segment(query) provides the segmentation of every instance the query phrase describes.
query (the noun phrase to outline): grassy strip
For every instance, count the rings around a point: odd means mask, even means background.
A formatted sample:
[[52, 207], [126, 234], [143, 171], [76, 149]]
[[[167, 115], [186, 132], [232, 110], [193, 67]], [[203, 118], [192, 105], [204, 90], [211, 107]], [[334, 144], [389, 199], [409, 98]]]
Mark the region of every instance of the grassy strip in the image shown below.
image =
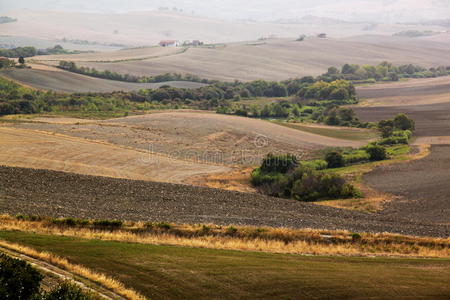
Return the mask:
[[0, 246], [26, 255], [46, 262], [82, 277], [96, 282], [122, 296], [128, 299], [135, 300], [143, 300], [147, 299], [135, 291], [127, 288], [120, 282], [104, 274], [93, 271], [83, 266], [71, 263], [67, 259], [56, 256], [48, 252], [37, 251], [29, 247], [1, 240], [0, 241]]
[[161, 299], [269, 299], [303, 299], [313, 297], [317, 299], [339, 299], [358, 298], [389, 299], [401, 297], [424, 298], [443, 298], [450, 293], [450, 260], [446, 259], [349, 258], [345, 257], [313, 257], [293, 255], [163, 246], [84, 239], [69, 237], [32, 234], [17, 232], [0, 232], [0, 238], [32, 247], [40, 251], [50, 251], [75, 263], [111, 275], [150, 298]]
[[126, 222], [116, 226], [117, 222], [110, 222], [111, 226], [95, 226], [95, 222], [87, 220], [65, 219], [43, 219], [38, 217], [28, 218], [20, 217], [19, 219], [3, 215], [0, 220], [0, 230], [9, 231], [20, 231], [39, 234], [68, 236], [86, 239], [91, 239], [161, 245], [168, 245], [203, 248], [297, 254], [362, 256], [366, 255], [389, 256], [436, 257], [450, 257], [450, 239], [412, 237], [390, 234], [351, 233], [346, 231], [276, 228], [238, 227], [225, 227], [214, 225], [181, 225], [165, 223], [141, 223]]

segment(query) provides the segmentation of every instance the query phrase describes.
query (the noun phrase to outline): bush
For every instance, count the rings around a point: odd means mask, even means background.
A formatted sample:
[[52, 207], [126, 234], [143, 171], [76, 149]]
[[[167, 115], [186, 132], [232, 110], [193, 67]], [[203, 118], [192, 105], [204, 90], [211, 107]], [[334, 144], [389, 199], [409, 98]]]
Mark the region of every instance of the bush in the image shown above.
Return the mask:
[[354, 164], [367, 161], [369, 160], [369, 156], [367, 152], [359, 150], [355, 152], [350, 154], [344, 155], [344, 161], [346, 165], [350, 164]]
[[24, 261], [12, 258], [4, 254], [0, 254], [0, 299], [10, 300], [21, 299], [25, 300], [30, 299], [35, 299], [39, 293], [40, 284], [43, 277], [39, 272]]
[[392, 136], [392, 137], [385, 138], [378, 141], [377, 144], [380, 145], [394, 145], [403, 144], [407, 144], [409, 143], [409, 139], [406, 137], [396, 137]]
[[43, 295], [42, 299], [45, 300], [93, 300], [96, 298], [92, 294], [86, 293], [79, 287], [75, 285], [68, 282], [63, 283], [53, 290]]
[[284, 174], [298, 166], [299, 162], [296, 156], [291, 154], [279, 155], [277, 156], [271, 153], [269, 153], [263, 160], [262, 164], [260, 169], [262, 173], [280, 173]]
[[342, 154], [340, 152], [332, 151], [333, 152], [328, 152], [325, 157], [325, 159], [328, 165], [328, 168], [337, 168], [344, 167], [345, 165], [344, 159]]
[[367, 148], [366, 150], [369, 155], [369, 159], [372, 161], [378, 161], [387, 159], [387, 155], [386, 148], [379, 145], [372, 145], [368, 147]]
[[393, 120], [395, 128], [401, 130], [408, 130], [413, 131], [415, 128], [415, 122], [406, 115], [404, 114], [398, 114]]
[[93, 222], [94, 227], [95, 226], [104, 227], [112, 227], [117, 228], [122, 226], [123, 224], [123, 222], [118, 220], [97, 220]]
[[327, 161], [318, 159], [320, 160], [318, 160], [304, 161], [300, 163], [301, 166], [315, 170], [324, 170], [328, 168], [328, 164]]

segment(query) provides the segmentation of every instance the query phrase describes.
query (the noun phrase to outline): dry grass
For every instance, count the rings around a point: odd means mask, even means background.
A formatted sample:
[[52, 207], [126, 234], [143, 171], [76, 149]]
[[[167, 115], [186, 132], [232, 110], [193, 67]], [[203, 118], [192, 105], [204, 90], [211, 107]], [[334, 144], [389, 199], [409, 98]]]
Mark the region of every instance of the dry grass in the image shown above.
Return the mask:
[[0, 230], [15, 230], [40, 234], [76, 237], [90, 239], [160, 245], [167, 245], [202, 248], [268, 252], [313, 255], [365, 256], [369, 255], [384, 256], [421, 257], [450, 257], [450, 239], [414, 237], [389, 234], [373, 234], [367, 233], [355, 234], [345, 231], [338, 231], [303, 229], [241, 227], [225, 227], [214, 225], [184, 225], [162, 224], [127, 223], [121, 228], [115, 230], [95, 227], [91, 225], [70, 227], [53, 224], [49, 219], [34, 221], [19, 220], [9, 216], [3, 216], [0, 220]]
[[236, 191], [247, 193], [257, 193], [256, 189], [251, 185], [250, 179], [251, 173], [254, 168], [247, 168], [234, 170], [229, 172], [203, 175], [194, 177], [186, 182], [196, 186], [202, 186], [212, 188], [216, 188], [225, 190]]
[[28, 247], [0, 240], [0, 246], [26, 255], [46, 262], [82, 277], [93, 281], [100, 284], [106, 288], [111, 290], [127, 299], [136, 300], [145, 300], [146, 298], [135, 291], [127, 288], [120, 282], [105, 275], [91, 270], [82, 266], [70, 263], [67, 259], [59, 257], [47, 252], [40, 252]]

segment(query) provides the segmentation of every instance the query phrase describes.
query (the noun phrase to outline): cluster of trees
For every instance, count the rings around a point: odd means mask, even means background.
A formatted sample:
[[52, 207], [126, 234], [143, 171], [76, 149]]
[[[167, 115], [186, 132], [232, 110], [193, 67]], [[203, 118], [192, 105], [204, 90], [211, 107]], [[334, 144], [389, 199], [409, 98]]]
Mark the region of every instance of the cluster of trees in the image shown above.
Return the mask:
[[397, 81], [402, 78], [428, 78], [432, 77], [445, 76], [450, 74], [450, 67], [441, 66], [436, 68], [430, 68], [428, 69], [410, 64], [404, 65], [396, 66], [388, 62], [383, 62], [376, 66], [365, 65], [361, 66], [356, 64], [344, 64], [341, 69], [334, 67], [330, 67], [327, 72], [319, 77], [325, 81], [331, 81], [339, 79], [343, 79], [351, 81], [362, 82], [391, 81]]
[[25, 47], [18, 47], [10, 49], [0, 49], [0, 56], [9, 57], [7, 58], [32, 57], [37, 55], [70, 54], [75, 54], [82, 53], [79, 51], [70, 51], [65, 49], [59, 45], [54, 45], [56, 46], [45, 49], [39, 49], [39, 50], [34, 47], [29, 46]]
[[29, 57], [35, 56], [37, 53], [37, 49], [34, 47], [16, 47], [18, 48], [8, 49], [0, 49], [0, 56], [2, 56], [10, 58]]
[[251, 177], [252, 184], [265, 194], [277, 197], [288, 198], [293, 198], [302, 201], [316, 201], [326, 199], [339, 199], [356, 197], [360, 194], [353, 185], [347, 183], [345, 179], [335, 174], [330, 174], [315, 170], [299, 162], [298, 158], [291, 154], [279, 155], [268, 154], [263, 160], [261, 166], [253, 171]]
[[0, 24], [8, 23], [17, 22], [17, 19], [16, 18], [12, 18], [7, 16], [0, 16]]
[[203, 83], [212, 83], [216, 82], [205, 79], [203, 79], [195, 75], [188, 74], [184, 75], [173, 73], [169, 73], [153, 76], [138, 76], [127, 74], [122, 74], [114, 72], [107, 70], [103, 71], [99, 71], [94, 68], [84, 67], [78, 67], [74, 62], [68, 61], [60, 61], [59, 68], [72, 72], [89, 76], [99, 78], [120, 81], [128, 82], [147, 83], [157, 83], [171, 81], [189, 81]]
[[398, 114], [395, 118], [386, 120], [382, 120], [378, 122], [377, 127], [379, 131], [382, 138], [377, 144], [384, 145], [408, 144], [413, 132], [415, 129], [415, 122], [405, 114]]
[[64, 299], [79, 300], [93, 300], [97, 298], [92, 294], [82, 291], [79, 287], [68, 282], [65, 282], [59, 285], [50, 291], [46, 292], [42, 291], [40, 286], [43, 278], [42, 274], [37, 270], [24, 261], [10, 257], [4, 254], [0, 254], [0, 298], [3, 299], [40, 300], [60, 300]]

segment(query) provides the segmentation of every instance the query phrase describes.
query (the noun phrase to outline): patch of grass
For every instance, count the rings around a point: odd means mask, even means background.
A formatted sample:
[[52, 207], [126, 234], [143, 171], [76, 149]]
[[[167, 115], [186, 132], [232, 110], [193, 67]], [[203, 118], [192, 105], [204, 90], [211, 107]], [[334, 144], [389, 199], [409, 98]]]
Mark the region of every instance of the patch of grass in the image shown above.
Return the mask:
[[328, 299], [357, 298], [367, 298], [380, 299], [404, 297], [421, 298], [445, 298], [450, 292], [450, 259], [351, 258], [347, 257], [311, 257], [264, 253], [149, 245], [41, 235], [16, 232], [0, 232], [0, 238], [34, 248], [40, 251], [48, 251], [68, 259], [72, 262], [110, 275], [152, 299], [169, 298], [209, 299], [220, 297], [229, 299], [306, 298]]

